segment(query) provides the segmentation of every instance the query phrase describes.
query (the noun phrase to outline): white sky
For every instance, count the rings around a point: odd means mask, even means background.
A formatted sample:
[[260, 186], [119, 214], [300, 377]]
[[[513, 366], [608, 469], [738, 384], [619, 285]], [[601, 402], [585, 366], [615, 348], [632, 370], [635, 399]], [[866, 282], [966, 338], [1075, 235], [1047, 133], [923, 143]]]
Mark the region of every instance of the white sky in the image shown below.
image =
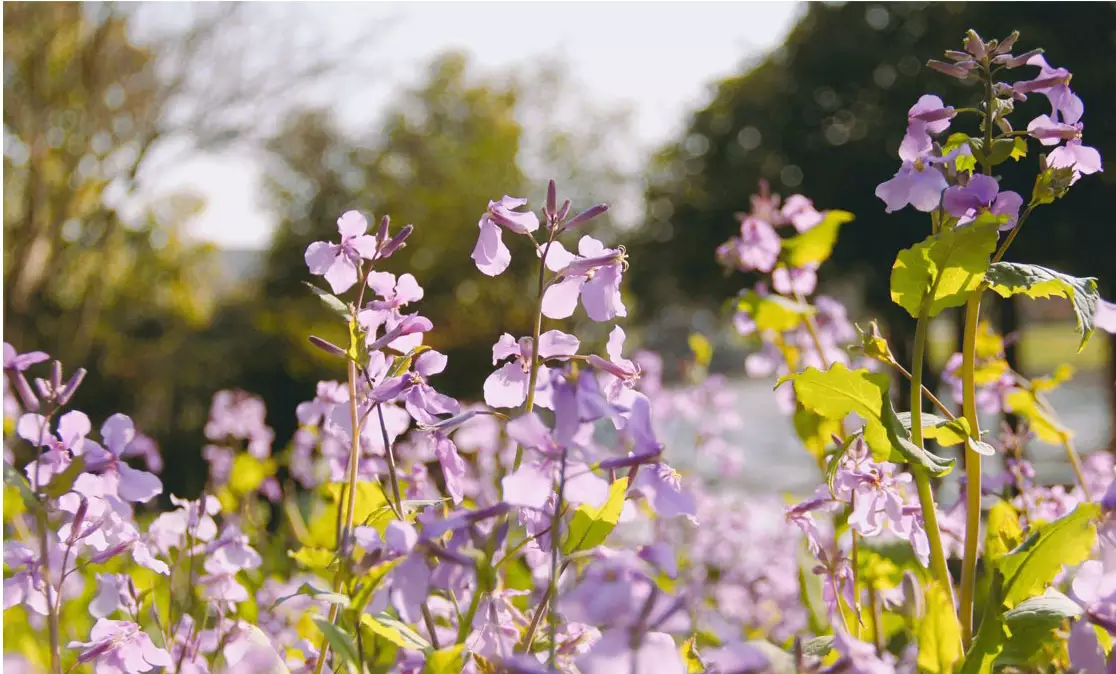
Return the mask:
[[[598, 105], [629, 108], [638, 147], [636, 161], [683, 129], [690, 111], [706, 102], [712, 82], [738, 71], [739, 64], [780, 43], [802, 9], [800, 3], [663, 2], [413, 2], [405, 3], [305, 3], [292, 14], [293, 31], [309, 26], [340, 38], [374, 29], [378, 43], [369, 53], [375, 64], [355, 64], [381, 72], [365, 90], [318, 93], [325, 98], [308, 102], [330, 104], [345, 124], [371, 125], [398, 86], [416, 84], [425, 64], [437, 53], [453, 48], [470, 52], [476, 65], [491, 73], [557, 55], [568, 65], [572, 79], [581, 83]], [[264, 247], [272, 227], [272, 215], [259, 205], [260, 169], [248, 155], [228, 154], [189, 161], [162, 175], [154, 190], [189, 188], [207, 198], [207, 207], [191, 224], [193, 236], [229, 247]]]

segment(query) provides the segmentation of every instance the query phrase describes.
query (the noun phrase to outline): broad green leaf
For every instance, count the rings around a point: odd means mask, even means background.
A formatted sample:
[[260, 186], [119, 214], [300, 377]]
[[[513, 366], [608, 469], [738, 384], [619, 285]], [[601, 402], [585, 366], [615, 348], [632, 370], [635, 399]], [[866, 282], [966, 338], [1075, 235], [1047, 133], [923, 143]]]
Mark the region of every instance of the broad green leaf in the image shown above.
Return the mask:
[[574, 513], [563, 549], [563, 554], [571, 554], [578, 551], [591, 549], [603, 543], [615, 527], [622, 512], [628, 484], [628, 477], [616, 479], [610, 486], [608, 499], [605, 504], [599, 508], [584, 504], [578, 507]]
[[464, 650], [464, 644], [458, 644], [429, 653], [422, 674], [460, 674], [464, 666], [465, 655]]
[[944, 231], [900, 252], [893, 266], [891, 278], [891, 298], [913, 317], [918, 318], [924, 300], [928, 301], [928, 315], [934, 317], [944, 309], [963, 305], [971, 292], [977, 291], [983, 281], [998, 238], [998, 220], [981, 216], [971, 224]]
[[1019, 515], [1014, 506], [1005, 501], [999, 501], [989, 510], [986, 534], [985, 550], [988, 559], [994, 562], [999, 558], [1017, 547], [1022, 540], [1023, 536]]
[[1075, 602], [1053, 588], [1049, 588], [1044, 594], [1021, 602], [1018, 606], [1004, 613], [1003, 617], [1011, 635], [996, 662], [996, 666], [1037, 664], [1051, 660], [1047, 649], [1053, 644], [1052, 633], [1068, 620], [1076, 619], [1083, 614], [1083, 609]]
[[697, 364], [702, 367], [707, 367], [711, 361], [713, 353], [713, 348], [711, 343], [703, 334], [694, 332], [690, 334], [688, 338], [688, 344]]
[[918, 667], [920, 671], [932, 674], [947, 674], [953, 671], [953, 666], [962, 659], [961, 629], [954, 607], [950, 590], [935, 582], [930, 582], [925, 589], [925, 599], [926, 613], [918, 628]]
[[775, 332], [783, 332], [794, 329], [802, 323], [806, 317], [816, 313], [816, 309], [810, 305], [797, 302], [779, 295], [773, 295], [761, 296], [750, 290], [746, 295], [738, 300], [737, 308], [750, 315], [759, 330], [769, 330]]
[[1071, 166], [1057, 168], [1051, 167], [1036, 176], [1035, 182], [1032, 193], [1031, 204], [1036, 205], [1049, 204], [1065, 195], [1073, 181], [1074, 171]]
[[978, 631], [969, 649], [965, 654], [964, 662], [960, 670], [960, 674], [992, 674], [996, 658], [1000, 655], [1008, 635], [1005, 625], [1002, 608], [1003, 577], [999, 572], [994, 570], [991, 585]]
[[272, 459], [259, 459], [246, 452], [236, 454], [232, 468], [229, 474], [229, 487], [233, 493], [242, 496], [255, 492], [261, 485], [267, 477], [275, 475], [277, 468], [276, 462]]
[[397, 646], [411, 650], [423, 651], [432, 648], [428, 641], [407, 625], [403, 623], [386, 613], [381, 613], [374, 616], [366, 613], [361, 616], [361, 625], [366, 628], [372, 633], [386, 639]]
[[323, 548], [303, 546], [296, 551], [288, 551], [288, 556], [307, 569], [316, 570], [325, 570], [331, 566], [335, 558], [335, 552]]
[[85, 471], [86, 465], [84, 457], [79, 455], [74, 457], [70, 464], [60, 473], [56, 474], [46, 486], [42, 487], [41, 493], [50, 498], [57, 499], [71, 490], [76, 479]]
[[288, 600], [300, 596], [305, 596], [339, 606], [346, 609], [350, 603], [350, 599], [346, 595], [316, 588], [308, 583], [303, 583], [294, 593], [280, 598], [273, 603], [271, 607], [273, 609]]
[[683, 643], [680, 650], [683, 660], [686, 664], [687, 674], [700, 674], [706, 671], [706, 667], [701, 659], [697, 649], [697, 635], [692, 636]]
[[[306, 546], [333, 550], [337, 548], [337, 531], [338, 507], [347, 508], [347, 503], [340, 504], [342, 496], [348, 497], [343, 483], [329, 483], [324, 489], [327, 503], [310, 522], [308, 526], [309, 539], [300, 541]], [[384, 492], [378, 483], [370, 481], [358, 481], [356, 487], [356, 497], [353, 521], [355, 525], [375, 526], [383, 534], [383, 528], [394, 518]]]
[[1026, 139], [1018, 136], [1013, 143], [1009, 157], [1017, 161], [1023, 158], [1027, 155], [1028, 148]]
[[891, 403], [889, 389], [890, 381], [886, 373], [871, 373], [864, 369], [850, 370], [843, 364], [837, 362], [827, 372], [811, 367], [803, 372], [786, 375], [779, 380], [776, 387], [789, 380], [793, 381], [796, 395], [803, 407], [825, 418], [840, 421], [853, 412], [865, 421], [864, 438], [876, 459], [910, 463], [925, 468], [932, 476], [946, 475], [952, 468], [953, 460], [945, 460], [921, 449], [911, 442], [909, 430], [904, 429]]
[[[6, 462], [4, 464], [4, 484], [14, 488], [18, 491], [21, 501], [28, 510], [36, 511], [39, 506], [39, 501], [32, 490], [30, 485], [23, 475], [10, 464]], [[10, 508], [5, 508], [6, 512]]]
[[794, 429], [806, 448], [818, 463], [819, 467], [825, 466], [824, 460], [827, 449], [834, 444], [834, 436], [842, 431], [840, 421], [827, 419], [798, 405], [793, 418]]
[[326, 306], [339, 315], [347, 320], [351, 317], [348, 306], [336, 296], [318, 287], [311, 283], [304, 281], [303, 283], [310, 288], [312, 292], [320, 298]]
[[346, 665], [350, 672], [361, 672], [361, 662], [352, 637], [343, 630], [326, 619], [314, 618], [313, 622], [320, 630], [335, 653]]
[[823, 220], [816, 226], [800, 234], [782, 240], [782, 253], [788, 266], [793, 267], [801, 267], [811, 264], [820, 264], [829, 258], [837, 238], [840, 226], [855, 219], [853, 214], [845, 211], [832, 210], [823, 212]]
[[[941, 446], [953, 446], [964, 442], [969, 436], [969, 426], [967, 421], [963, 416], [952, 420], [930, 413], [922, 412], [923, 437], [929, 439], [935, 439]], [[911, 414], [907, 412], [898, 412], [897, 416], [905, 429], [910, 430], [911, 426]]]
[[1072, 512], [1050, 523], [1041, 526], [1018, 547], [998, 560], [996, 566], [1004, 576], [1003, 603], [1009, 609], [1042, 591], [1062, 569], [1063, 565], [1076, 565], [1088, 558], [1096, 538], [1094, 520], [1099, 516], [1100, 508], [1097, 503], [1079, 504]]
[[1077, 278], [1041, 266], [1015, 263], [997, 262], [989, 268], [985, 278], [991, 289], [1004, 298], [1019, 294], [1036, 299], [1047, 298], [1055, 296], [1065, 298], [1071, 302], [1076, 316], [1077, 330], [1081, 335], [1078, 351], [1082, 350], [1095, 329], [1094, 319], [1099, 296], [1095, 277]]
[[1024, 389], [1013, 389], [1005, 398], [1005, 405], [1009, 411], [1025, 419], [1028, 423], [1028, 427], [1038, 439], [1051, 444], [1065, 444], [1073, 435], [1072, 431], [1065, 427], [1040, 404], [1034, 392]]

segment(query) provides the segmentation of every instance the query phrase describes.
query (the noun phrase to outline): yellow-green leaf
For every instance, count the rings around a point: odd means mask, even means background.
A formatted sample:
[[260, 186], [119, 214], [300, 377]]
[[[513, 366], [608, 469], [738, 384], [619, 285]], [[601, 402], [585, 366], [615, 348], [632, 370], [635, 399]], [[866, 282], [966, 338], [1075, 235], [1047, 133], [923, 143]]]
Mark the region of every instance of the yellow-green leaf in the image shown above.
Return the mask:
[[944, 231], [900, 252], [893, 266], [891, 278], [891, 296], [893, 301], [903, 307], [913, 317], [918, 318], [924, 300], [928, 301], [928, 316], [935, 316], [945, 309], [963, 305], [970, 293], [977, 290], [983, 281], [997, 241], [999, 222], [995, 217], [981, 216], [971, 224]]
[[324, 570], [330, 567], [335, 557], [335, 552], [323, 548], [309, 547], [304, 546], [296, 551], [288, 551], [288, 556], [294, 560], [300, 565], [308, 569], [315, 570]]
[[711, 343], [705, 336], [700, 333], [691, 333], [688, 339], [688, 343], [691, 350], [694, 355], [695, 362], [702, 367], [708, 367], [711, 361], [713, 353], [713, 348]]
[[953, 666], [962, 659], [961, 630], [949, 589], [942, 587], [939, 583], [932, 581], [926, 586], [925, 595], [926, 613], [918, 628], [918, 665], [919, 671], [931, 674], [948, 674], [953, 671]]
[[1076, 316], [1077, 330], [1081, 335], [1078, 351], [1082, 350], [1095, 329], [1094, 319], [1099, 295], [1095, 278], [1078, 278], [1036, 265], [1001, 262], [991, 265], [986, 275], [986, 280], [992, 290], [1004, 298], [1019, 294], [1038, 299], [1057, 296], [1070, 300]]
[[699, 655], [697, 649], [697, 635], [692, 636], [683, 643], [680, 650], [687, 669], [687, 674], [699, 674], [707, 670]]
[[945, 460], [912, 444], [909, 431], [904, 428], [891, 403], [889, 391], [890, 381], [886, 373], [872, 373], [865, 369], [849, 370], [844, 364], [836, 363], [827, 372], [808, 367], [804, 372], [786, 375], [779, 380], [778, 386], [789, 380], [793, 381], [796, 395], [803, 407], [825, 418], [840, 421], [854, 412], [865, 421], [864, 438], [876, 459], [910, 463], [921, 466], [934, 475], [945, 475], [952, 469], [953, 460]]
[[360, 622], [361, 627], [399, 647], [411, 650], [423, 651], [431, 646], [428, 642], [404, 624], [383, 614], [375, 616], [366, 613], [361, 615]]
[[816, 309], [808, 304], [803, 304], [779, 295], [759, 296], [755, 291], [750, 291], [736, 303], [738, 309], [750, 315], [759, 330], [769, 330], [775, 332], [783, 332], [794, 329], [802, 323], [806, 317], [816, 313]]
[[791, 267], [801, 267], [812, 264], [820, 264], [829, 258], [837, 238], [840, 226], [855, 219], [853, 214], [846, 211], [831, 210], [823, 212], [823, 220], [816, 226], [800, 234], [782, 241], [782, 254], [787, 265]]
[[564, 554], [571, 554], [578, 551], [591, 549], [604, 542], [608, 535], [615, 527], [622, 513], [629, 478], [625, 477], [614, 481], [610, 486], [608, 500], [599, 509], [585, 503], [577, 508], [570, 523], [569, 530], [563, 549]]
[[[333, 550], [337, 548], [337, 534], [338, 507], [347, 507], [347, 503], [341, 505], [342, 495], [347, 496], [344, 483], [329, 483], [324, 489], [327, 503], [310, 522], [308, 526], [308, 539], [300, 541], [303, 545]], [[356, 525], [373, 526], [381, 531], [394, 517], [382, 488], [377, 482], [361, 481], [356, 484], [356, 496], [353, 521]]]
[[995, 565], [1004, 576], [1003, 603], [1007, 608], [1012, 608], [1024, 600], [1041, 593], [1065, 565], [1076, 565], [1088, 558], [1096, 539], [1095, 520], [1100, 515], [1100, 505], [1093, 503], [1085, 503], [1077, 506], [1071, 513], [1040, 527], [1018, 547], [998, 560]]
[[276, 462], [272, 459], [259, 459], [247, 452], [236, 454], [229, 476], [229, 488], [235, 494], [241, 496], [249, 494], [256, 491], [267, 477], [275, 475], [277, 468]]
[[460, 674], [464, 666], [464, 644], [453, 645], [430, 653], [422, 670], [423, 674]]
[[1015, 548], [1022, 541], [1023, 535], [1019, 515], [1014, 506], [1005, 501], [999, 501], [989, 510], [985, 549], [987, 558], [994, 561]]
[[1061, 425], [1039, 402], [1034, 392], [1026, 389], [1014, 389], [1005, 398], [1006, 407], [1011, 412], [1027, 420], [1029, 429], [1033, 432], [1038, 439], [1051, 444], [1065, 444], [1073, 435], [1071, 430]]

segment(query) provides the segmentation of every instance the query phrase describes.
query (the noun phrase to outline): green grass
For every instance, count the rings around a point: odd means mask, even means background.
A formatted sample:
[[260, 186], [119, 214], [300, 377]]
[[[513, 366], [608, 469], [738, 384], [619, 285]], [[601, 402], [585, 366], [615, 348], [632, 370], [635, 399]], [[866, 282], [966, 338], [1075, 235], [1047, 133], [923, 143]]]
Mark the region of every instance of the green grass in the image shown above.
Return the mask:
[[[1060, 364], [1066, 363], [1083, 372], [1103, 370], [1107, 364], [1108, 352], [1106, 341], [1110, 337], [1102, 332], [1095, 333], [1082, 351], [1078, 354], [1079, 337], [1075, 330], [1072, 320], [1047, 323], [1032, 323], [1021, 330], [1019, 355], [1023, 371], [1030, 375], [1049, 373]], [[959, 347], [955, 343], [955, 326], [945, 321], [938, 321], [931, 325], [928, 348], [928, 356], [934, 367], [940, 368]]]

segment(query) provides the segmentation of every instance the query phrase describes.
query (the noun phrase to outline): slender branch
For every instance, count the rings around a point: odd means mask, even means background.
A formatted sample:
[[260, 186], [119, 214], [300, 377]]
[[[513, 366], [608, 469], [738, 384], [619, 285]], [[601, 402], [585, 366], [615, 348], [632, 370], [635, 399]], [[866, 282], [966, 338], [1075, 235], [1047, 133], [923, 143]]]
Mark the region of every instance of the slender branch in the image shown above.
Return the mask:
[[[922, 395], [934, 405], [948, 420], [953, 421], [957, 419], [954, 413], [937, 398], [925, 385], [920, 385]], [[899, 363], [895, 361], [889, 361], [891, 365], [897, 369], [908, 381], [912, 381], [912, 374]]]
[[[554, 239], [554, 233], [550, 232], [547, 243], [542, 248], [538, 270], [537, 291], [538, 301], [532, 338], [532, 354], [529, 372], [528, 387], [524, 409], [526, 414], [533, 410], [535, 399], [539, 366], [540, 338], [543, 317], [542, 304], [546, 283], [545, 274], [547, 257]], [[523, 447], [517, 444], [516, 452], [513, 469], [517, 471], [521, 464], [523, 455]]]
[[382, 404], [377, 404], [376, 408], [389, 469], [389, 477], [394, 503], [394, 509], [398, 519], [403, 519], [404, 517], [401, 495], [394, 454], [394, 449], [387, 433], [385, 420], [382, 408]]
[[[982, 476], [981, 455], [966, 444], [965, 453], [966, 487], [966, 525], [961, 585], [960, 618], [964, 645], [968, 647], [974, 633], [973, 616], [973, 604], [975, 597], [976, 566], [981, 523], [981, 482]], [[970, 427], [970, 438], [980, 440], [979, 418], [975, 402], [975, 348], [980, 309], [980, 292], [976, 291], [970, 297], [966, 309], [962, 357], [963, 410]]]
[[[551, 598], [557, 598], [559, 574], [559, 560], [561, 545], [561, 519], [566, 481], [568, 451], [564, 447], [561, 456], [559, 484], [550, 538], [551, 546], [551, 572], [549, 585]], [[552, 600], [550, 604], [549, 617], [549, 627], [550, 647], [548, 662], [551, 669], [555, 668], [557, 648], [556, 639], [558, 618], [557, 601]]]

